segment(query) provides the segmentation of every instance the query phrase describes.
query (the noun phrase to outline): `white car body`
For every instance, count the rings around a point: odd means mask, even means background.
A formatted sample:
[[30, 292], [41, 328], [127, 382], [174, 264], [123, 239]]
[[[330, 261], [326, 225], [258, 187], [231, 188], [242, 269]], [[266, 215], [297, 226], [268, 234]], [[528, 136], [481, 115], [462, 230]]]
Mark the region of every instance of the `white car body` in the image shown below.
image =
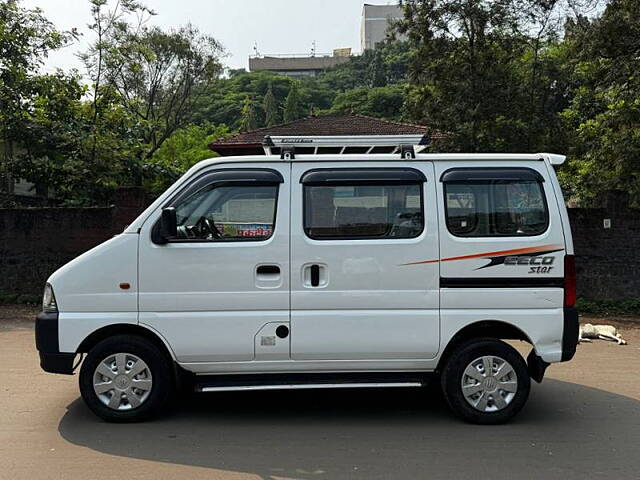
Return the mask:
[[[224, 157], [204, 161], [194, 166], [152, 204], [119, 235], [90, 250], [52, 274], [49, 279], [58, 307], [58, 353], [74, 355], [83, 351], [83, 342], [119, 325], [144, 329], [163, 343], [178, 366], [198, 375], [316, 372], [435, 372], [448, 345], [464, 328], [489, 322], [516, 328], [532, 345], [538, 358], [547, 364], [569, 359], [574, 352], [563, 355], [563, 341], [567, 350], [563, 284], [524, 280], [564, 277], [564, 258], [574, 254], [567, 212], [553, 166], [562, 162], [564, 157], [542, 154], [419, 154], [408, 160], [392, 154], [370, 155], [297, 155], [293, 161], [276, 156]], [[416, 238], [350, 239], [316, 240], [304, 234], [302, 176], [313, 169], [414, 169], [423, 175], [424, 230]], [[155, 244], [151, 233], [168, 201], [197, 178], [212, 170], [267, 169], [281, 174], [274, 232], [268, 240], [249, 242], [204, 242]], [[452, 234], [447, 226], [442, 175], [449, 170], [466, 169], [529, 169], [540, 177], [548, 212], [548, 226], [543, 233], [533, 236], [460, 237]], [[553, 273], [528, 273], [529, 266], [500, 264], [484, 269], [492, 256], [520, 255], [530, 251], [552, 257]], [[309, 286], [309, 267], [318, 264], [320, 285]], [[282, 339], [274, 331], [283, 324], [291, 333]], [[260, 265], [276, 266], [269, 273], [262, 275], [257, 273]]]

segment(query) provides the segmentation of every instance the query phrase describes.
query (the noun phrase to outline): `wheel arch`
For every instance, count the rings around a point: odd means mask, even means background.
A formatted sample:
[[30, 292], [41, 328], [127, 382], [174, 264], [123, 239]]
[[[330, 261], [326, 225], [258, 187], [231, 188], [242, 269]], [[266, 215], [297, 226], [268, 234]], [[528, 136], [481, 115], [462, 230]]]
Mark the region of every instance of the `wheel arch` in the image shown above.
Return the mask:
[[467, 325], [458, 330], [451, 338], [448, 342], [438, 362], [437, 370], [439, 371], [453, 351], [460, 345], [475, 338], [491, 338], [499, 340], [521, 340], [533, 345], [533, 343], [529, 337], [523, 330], [516, 326], [507, 322], [498, 320], [482, 320]]
[[175, 355], [165, 339], [154, 330], [143, 325], [137, 324], [113, 324], [95, 330], [84, 339], [77, 348], [76, 353], [87, 353], [96, 345], [104, 339], [117, 335], [133, 335], [145, 338], [150, 341], [160, 349], [172, 362], [176, 362]]

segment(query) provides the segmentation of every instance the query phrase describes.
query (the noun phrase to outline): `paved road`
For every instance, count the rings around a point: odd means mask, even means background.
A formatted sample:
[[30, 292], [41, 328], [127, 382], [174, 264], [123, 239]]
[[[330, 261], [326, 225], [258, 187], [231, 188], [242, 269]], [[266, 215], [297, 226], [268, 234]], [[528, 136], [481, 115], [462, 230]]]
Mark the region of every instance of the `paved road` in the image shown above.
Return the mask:
[[506, 426], [482, 427], [463, 424], [449, 414], [439, 398], [418, 390], [233, 393], [207, 395], [185, 400], [170, 417], [139, 425], [112, 425], [101, 422], [89, 412], [78, 398], [77, 378], [45, 374], [39, 370], [30, 323], [17, 323], [0, 327], [0, 479], [14, 480], [118, 478], [153, 479], [345, 479], [508, 479], [577, 479], [594, 478], [639, 479], [640, 471], [640, 329], [623, 332], [630, 342], [626, 348], [603, 342], [580, 346], [576, 359], [568, 364], [552, 366], [543, 384], [534, 386], [528, 406], [514, 422]]

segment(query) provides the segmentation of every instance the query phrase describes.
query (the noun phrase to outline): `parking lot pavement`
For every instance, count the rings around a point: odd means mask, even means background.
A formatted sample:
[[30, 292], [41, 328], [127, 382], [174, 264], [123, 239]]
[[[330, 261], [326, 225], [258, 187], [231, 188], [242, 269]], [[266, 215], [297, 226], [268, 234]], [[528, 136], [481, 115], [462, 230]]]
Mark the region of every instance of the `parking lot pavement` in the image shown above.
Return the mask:
[[520, 479], [582, 479], [589, 478], [638, 479], [640, 470], [640, 329], [622, 329], [629, 346], [603, 342], [581, 345], [573, 362], [551, 366], [542, 385], [534, 384], [528, 406], [512, 423], [503, 426], [485, 427], [463, 424], [449, 414], [438, 395], [429, 390], [314, 391], [210, 394], [183, 400], [173, 413], [154, 422], [132, 425], [114, 425], [101, 422], [88, 411], [79, 398], [76, 378], [46, 374], [39, 369], [31, 321], [0, 322], [0, 479], [14, 480], [120, 478], [151, 479], [269, 479], [292, 478], [315, 479], [456, 479], [461, 478]]

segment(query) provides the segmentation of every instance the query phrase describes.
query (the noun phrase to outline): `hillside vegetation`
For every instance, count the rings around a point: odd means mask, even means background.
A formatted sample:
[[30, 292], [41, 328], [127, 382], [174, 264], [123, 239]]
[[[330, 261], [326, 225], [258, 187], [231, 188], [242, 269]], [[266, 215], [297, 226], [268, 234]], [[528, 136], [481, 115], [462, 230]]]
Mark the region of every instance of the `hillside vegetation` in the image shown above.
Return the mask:
[[583, 205], [596, 205], [604, 192], [612, 189], [626, 191], [635, 206], [640, 205], [640, 30], [640, 0], [495, 0], [404, 0], [405, 18], [383, 44], [317, 77], [298, 80], [265, 72], [225, 71], [222, 61], [224, 52], [213, 32], [204, 33], [189, 25], [165, 31], [139, 20], [156, 14], [137, 1], [89, 0], [93, 16], [91, 45], [81, 56], [86, 70], [42, 74], [39, 69], [48, 52], [76, 42], [76, 31], [61, 32], [38, 10], [31, 10], [16, 0], [0, 3], [0, 136], [2, 147], [0, 174], [7, 184], [13, 176], [33, 181], [41, 194], [52, 188], [65, 204], [96, 205], [108, 203], [117, 185], [143, 185], [155, 192], [163, 189], [193, 163], [213, 155], [206, 146], [214, 140], [234, 133], [330, 112], [349, 112], [426, 125], [451, 135], [431, 148], [440, 151], [491, 152], [526, 152], [549, 151], [569, 154], [570, 160], [560, 173], [564, 188]]

